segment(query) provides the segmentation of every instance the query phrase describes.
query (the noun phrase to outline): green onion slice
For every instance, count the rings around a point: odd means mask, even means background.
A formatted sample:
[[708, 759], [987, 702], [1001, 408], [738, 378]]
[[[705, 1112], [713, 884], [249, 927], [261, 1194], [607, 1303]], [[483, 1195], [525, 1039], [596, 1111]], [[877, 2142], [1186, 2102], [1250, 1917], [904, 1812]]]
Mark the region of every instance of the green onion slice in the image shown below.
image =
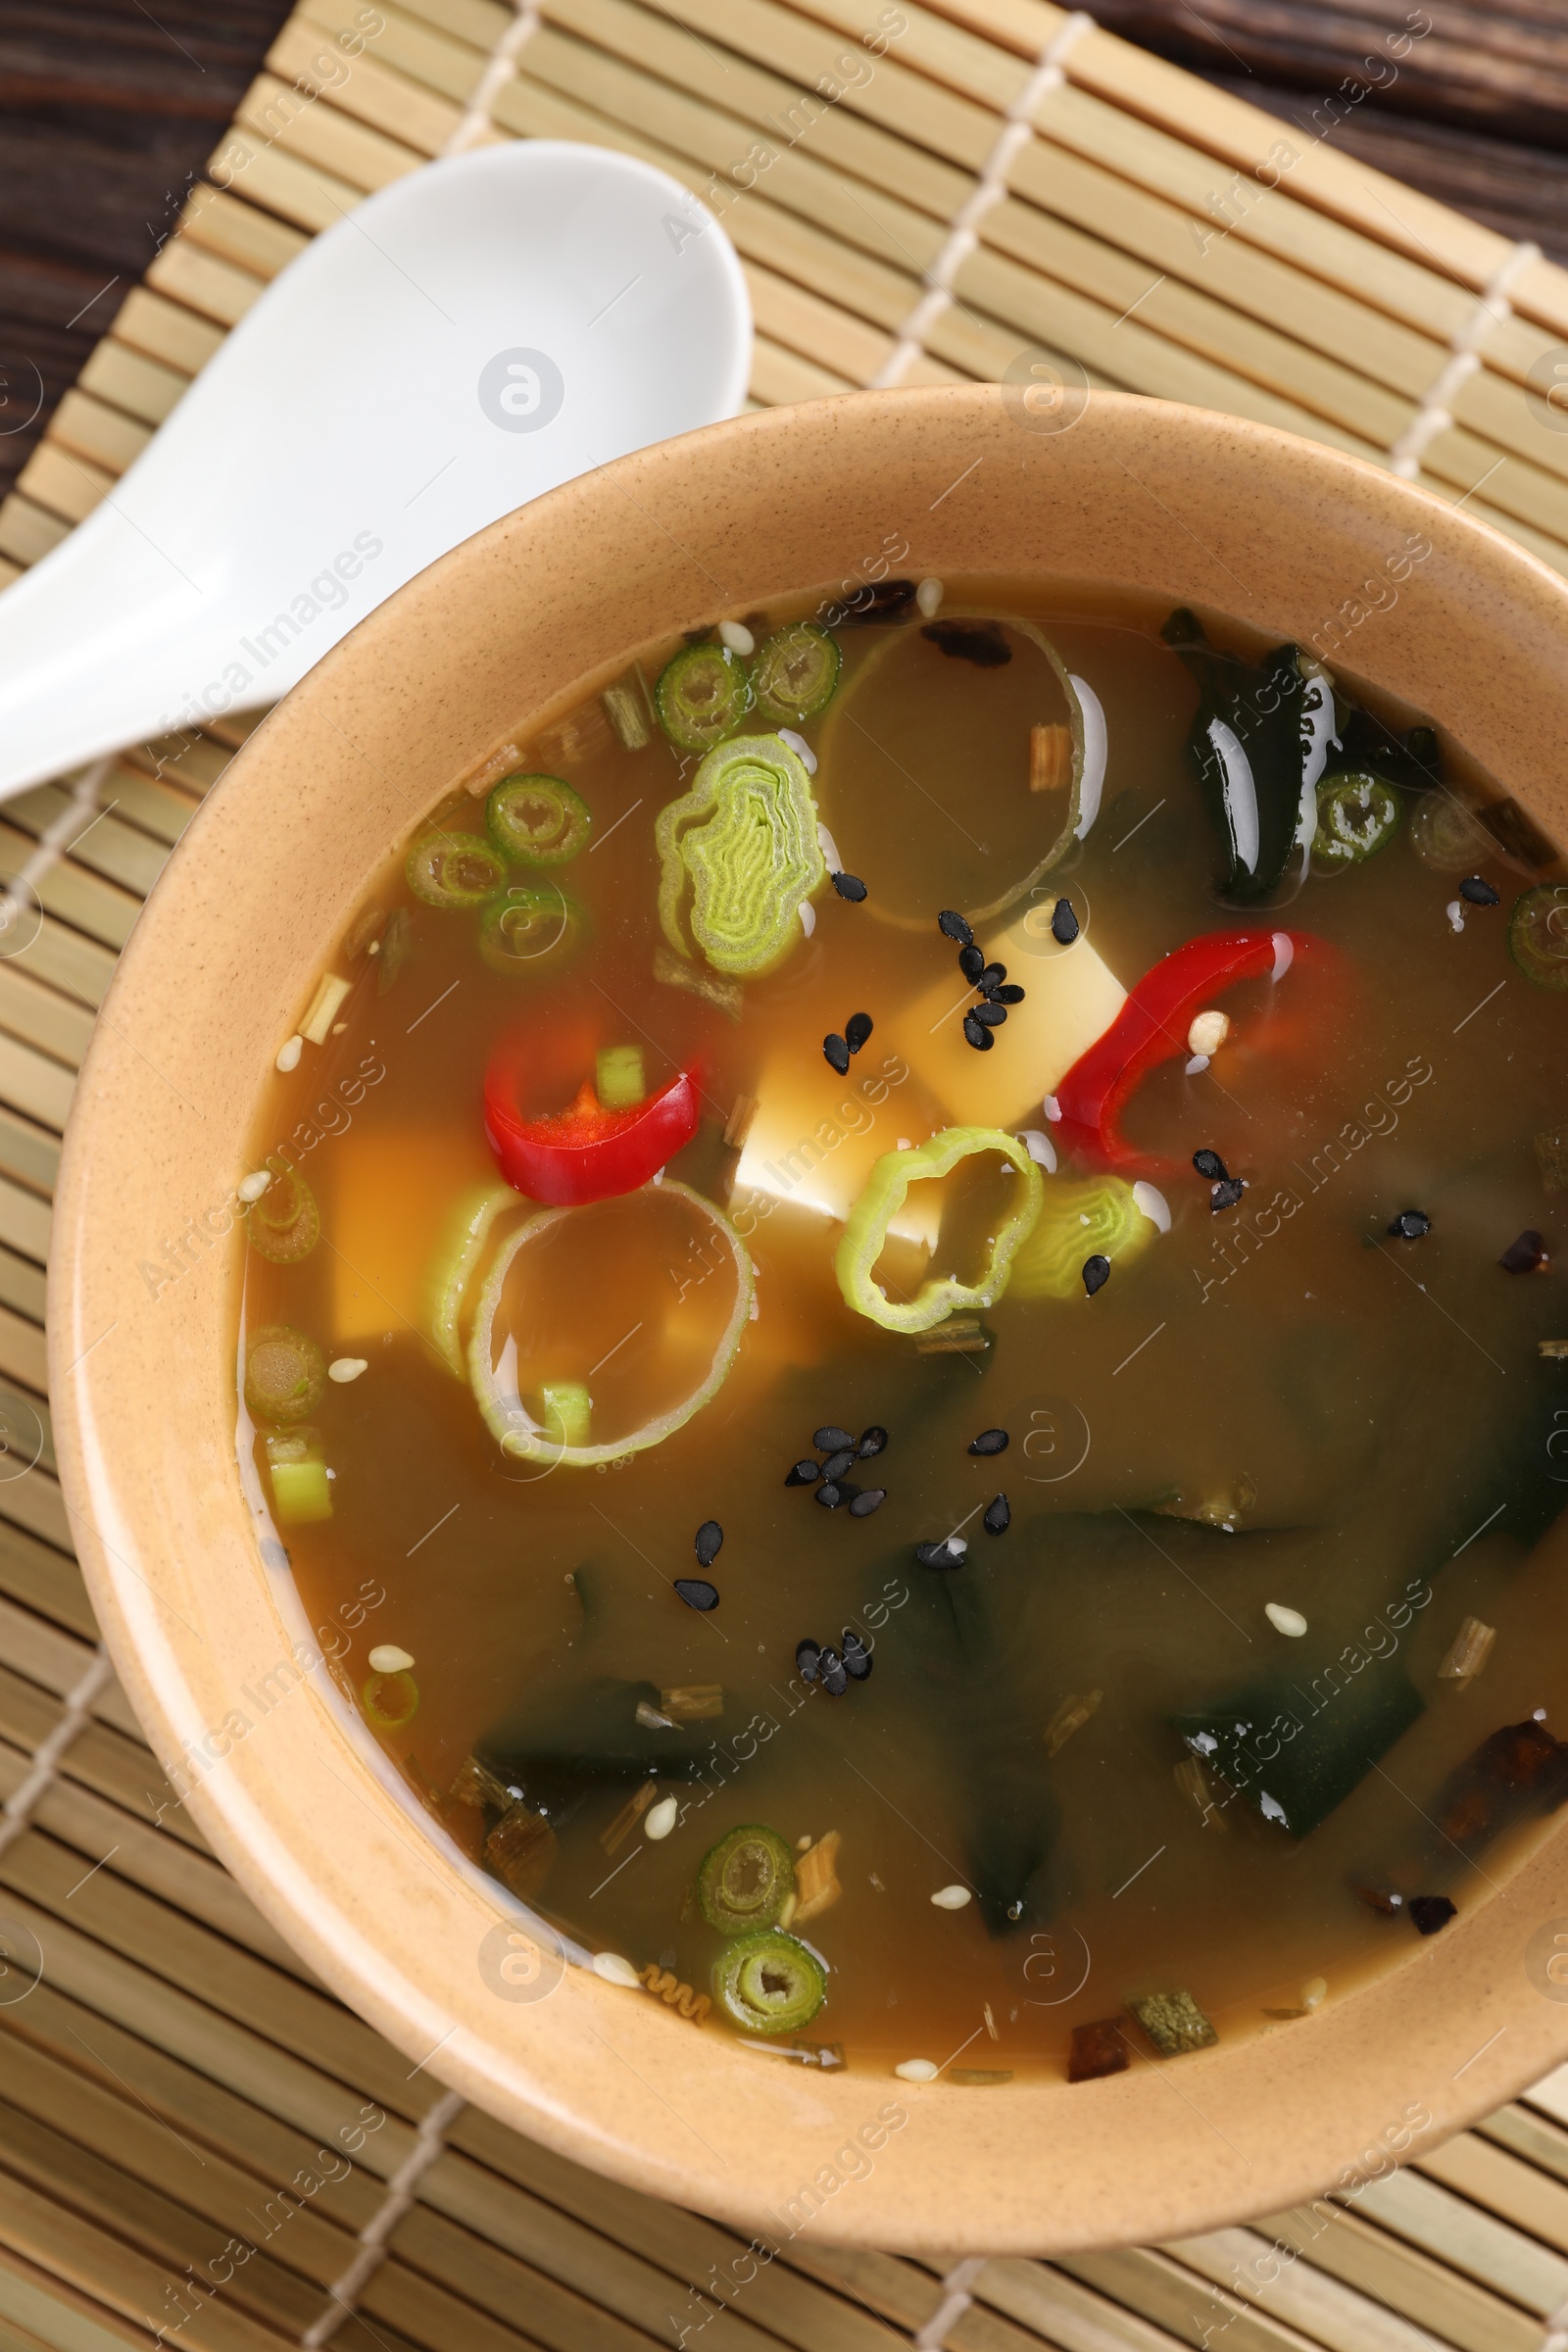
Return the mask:
[[706, 751], [735, 731], [753, 706], [747, 667], [734, 653], [717, 641], [683, 649], [663, 669], [655, 688], [655, 702], [660, 721], [669, 739], [686, 750]]
[[700, 1866], [697, 1884], [698, 1901], [708, 1923], [726, 1934], [774, 1926], [796, 1885], [791, 1846], [772, 1829], [756, 1824], [734, 1828], [711, 1848]]
[[1423, 795], [1410, 821], [1410, 844], [1423, 861], [1441, 873], [1457, 874], [1473, 873], [1483, 860], [1495, 855], [1497, 844], [1469, 809], [1449, 792], [1437, 786]]
[[504, 858], [515, 865], [555, 865], [569, 862], [585, 847], [593, 820], [584, 799], [566, 781], [550, 775], [518, 773], [505, 778], [493, 788], [486, 802], [486, 824], [492, 840]]
[[589, 1443], [592, 1409], [591, 1396], [585, 1382], [562, 1381], [544, 1384], [541, 1391], [546, 1428], [554, 1446], [583, 1447]]
[[506, 864], [494, 846], [480, 835], [441, 830], [423, 835], [410, 851], [406, 864], [406, 878], [413, 894], [427, 905], [444, 909], [460, 909], [482, 906], [506, 885]]
[[325, 1362], [320, 1348], [310, 1337], [291, 1326], [275, 1325], [259, 1330], [247, 1339], [243, 1396], [255, 1420], [275, 1425], [304, 1421], [322, 1396], [325, 1383]]
[[820, 624], [803, 619], [783, 627], [764, 641], [751, 665], [750, 684], [757, 710], [766, 722], [798, 726], [823, 711], [837, 690], [843, 659], [836, 639]]
[[564, 1443], [552, 1428], [535, 1420], [524, 1407], [514, 1384], [509, 1390], [494, 1365], [494, 1324], [508, 1275], [519, 1253], [548, 1237], [566, 1218], [584, 1219], [601, 1208], [619, 1209], [621, 1201], [544, 1210], [527, 1218], [502, 1245], [486, 1277], [477, 1303], [468, 1355], [469, 1381], [486, 1424], [509, 1458], [571, 1467], [595, 1466], [652, 1448], [693, 1418], [717, 1393], [734, 1364], [753, 1304], [755, 1290], [751, 1258], [730, 1221], [702, 1195], [666, 1175], [658, 1189], [660, 1199], [682, 1200], [710, 1224], [720, 1250], [728, 1250], [734, 1269], [735, 1300], [701, 1381], [677, 1403], [629, 1434], [600, 1443]]
[[1534, 985], [1551, 991], [1568, 990], [1568, 884], [1541, 885], [1524, 893], [1516, 903], [1509, 920], [1508, 941], [1511, 956], [1520, 970]]
[[826, 1999], [826, 1974], [813, 1953], [800, 1940], [773, 1928], [740, 1936], [724, 1946], [715, 1963], [712, 1981], [716, 2002], [730, 2021], [748, 2033], [767, 2034], [799, 2031], [815, 2017]]
[[1140, 1253], [1154, 1238], [1158, 1227], [1139, 1209], [1132, 1185], [1113, 1175], [1104, 1175], [1077, 1182], [1057, 1178], [1043, 1187], [1044, 1200], [1039, 1221], [1014, 1256], [1009, 1287], [1014, 1295], [1030, 1300], [1043, 1298], [1073, 1298], [1082, 1296], [1084, 1259], [1097, 1253], [1120, 1265]]
[[589, 926], [584, 908], [554, 883], [536, 886], [514, 885], [486, 906], [480, 921], [479, 946], [482, 958], [492, 970], [510, 977], [536, 978], [552, 977], [574, 956], [586, 940]]
[[[955, 1310], [991, 1307], [1006, 1289], [1015, 1257], [1032, 1233], [1041, 1210], [1044, 1196], [1042, 1176], [1023, 1142], [997, 1128], [961, 1127], [944, 1130], [923, 1146], [880, 1156], [850, 1215], [835, 1257], [835, 1274], [847, 1304], [886, 1330], [914, 1335], [933, 1328]], [[1023, 1181], [1014, 1190], [1014, 1204], [1000, 1224], [985, 1270], [974, 1285], [946, 1276], [927, 1280], [911, 1299], [891, 1301], [875, 1282], [874, 1269], [890, 1230], [914, 1181], [945, 1176], [967, 1155], [997, 1152], [1011, 1163]]]
[[388, 1674], [372, 1674], [363, 1687], [362, 1701], [367, 1719], [374, 1728], [399, 1729], [406, 1725], [417, 1711], [419, 1700], [418, 1688], [412, 1674], [405, 1670]]
[[331, 1487], [318, 1429], [299, 1427], [264, 1439], [276, 1517], [280, 1525], [316, 1524], [333, 1517]]
[[708, 754], [689, 792], [662, 809], [655, 828], [661, 861], [660, 913], [666, 940], [681, 956], [692, 955], [686, 932], [713, 970], [750, 977], [774, 969], [803, 933], [798, 909], [827, 878], [809, 778], [799, 756], [776, 735], [739, 737]]
[[1366, 860], [1390, 841], [1402, 823], [1402, 804], [1396, 788], [1369, 770], [1341, 770], [1326, 776], [1317, 788], [1317, 825], [1312, 847], [1313, 861], [1321, 871]]
[[276, 1264], [294, 1264], [304, 1259], [316, 1246], [320, 1234], [319, 1212], [310, 1186], [287, 1161], [276, 1155], [267, 1161], [273, 1178], [267, 1191], [245, 1211], [248, 1242], [262, 1256]]

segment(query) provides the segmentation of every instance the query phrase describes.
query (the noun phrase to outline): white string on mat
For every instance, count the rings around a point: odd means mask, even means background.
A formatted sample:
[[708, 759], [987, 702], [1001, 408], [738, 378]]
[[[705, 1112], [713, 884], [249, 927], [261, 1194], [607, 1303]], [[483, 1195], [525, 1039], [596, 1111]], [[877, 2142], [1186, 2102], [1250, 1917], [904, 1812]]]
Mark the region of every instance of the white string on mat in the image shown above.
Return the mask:
[[1033, 114], [1046, 95], [1065, 80], [1064, 63], [1073, 45], [1096, 25], [1093, 17], [1080, 11], [1067, 16], [1044, 50], [1032, 75], [1006, 112], [1004, 124], [970, 194], [954, 219], [941, 252], [923, 280], [927, 290], [900, 325], [894, 350], [870, 381], [870, 388], [891, 388], [901, 383], [909, 367], [924, 354], [926, 337], [955, 300], [953, 288], [958, 271], [978, 244], [978, 221], [1008, 194], [1007, 176], [1015, 160], [1034, 136]]
[[1568, 2352], [1568, 2300], [1548, 2315], [1540, 2352]]
[[386, 2240], [415, 2202], [418, 2181], [445, 2151], [445, 2136], [466, 2104], [463, 2094], [449, 2090], [418, 2125], [412, 2152], [387, 2183], [382, 2203], [358, 2236], [358, 2252], [344, 2273], [328, 2286], [329, 2306], [298, 2339], [303, 2352], [314, 2352], [327, 2343], [346, 2318], [353, 2316], [355, 2302], [369, 2278], [386, 2259]]
[[493, 48], [488, 63], [463, 116], [441, 151], [444, 157], [467, 152], [492, 126], [492, 108], [501, 91], [516, 74], [516, 58], [539, 25], [541, 0], [514, 0], [516, 15]]
[[943, 2299], [936, 2310], [914, 2337], [915, 2352], [942, 2352], [948, 2333], [974, 2301], [970, 2290], [988, 2262], [989, 2257], [971, 2257], [959, 2261], [942, 2279]]
[[62, 1757], [90, 1723], [93, 1705], [112, 1678], [112, 1663], [101, 1645], [89, 1666], [65, 1695], [65, 1711], [56, 1727], [35, 1751], [29, 1771], [0, 1809], [0, 1855], [28, 1830], [36, 1807], [56, 1782]]
[[24, 907], [25, 891], [33, 890], [91, 823], [98, 812], [101, 789], [117, 762], [113, 754], [92, 763], [80, 773], [71, 791], [66, 807], [45, 830], [18, 874], [0, 883], [0, 940], [15, 926]]
[[1522, 271], [1542, 258], [1540, 246], [1524, 240], [1513, 247], [1484, 287], [1469, 317], [1450, 339], [1448, 360], [1423, 398], [1419, 410], [1389, 452], [1390, 470], [1404, 479], [1416, 479], [1429, 444], [1455, 422], [1450, 406], [1465, 382], [1483, 366], [1480, 349], [1492, 327], [1503, 323], [1513, 314], [1507, 291]]

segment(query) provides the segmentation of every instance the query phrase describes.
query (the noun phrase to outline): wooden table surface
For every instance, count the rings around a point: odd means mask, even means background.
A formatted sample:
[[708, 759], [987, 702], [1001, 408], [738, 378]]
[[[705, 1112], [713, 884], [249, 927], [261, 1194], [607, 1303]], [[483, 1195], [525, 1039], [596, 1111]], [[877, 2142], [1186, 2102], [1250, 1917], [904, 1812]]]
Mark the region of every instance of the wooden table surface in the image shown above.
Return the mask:
[[[288, 9], [281, 0], [0, 0], [0, 496], [9, 488], [59, 397], [164, 239]], [[1532, 237], [1555, 258], [1568, 262], [1568, 0], [1510, 0], [1505, 7], [1399, 0], [1099, 0], [1099, 21], [1285, 117], [1309, 122], [1334, 98], [1332, 135], [1343, 148], [1469, 212], [1511, 237]], [[662, 12], [702, 20], [702, 0], [679, 0]]]

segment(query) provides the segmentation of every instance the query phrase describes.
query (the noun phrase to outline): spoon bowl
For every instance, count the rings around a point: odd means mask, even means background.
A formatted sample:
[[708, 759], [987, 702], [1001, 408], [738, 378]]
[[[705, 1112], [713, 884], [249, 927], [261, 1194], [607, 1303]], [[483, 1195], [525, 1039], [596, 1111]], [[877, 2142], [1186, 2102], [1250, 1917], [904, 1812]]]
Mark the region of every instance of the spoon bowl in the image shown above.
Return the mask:
[[735, 414], [744, 399], [750, 361], [750, 309], [740, 264], [723, 230], [675, 180], [635, 160], [582, 144], [529, 140], [437, 162], [371, 197], [308, 246], [236, 326], [145, 452], [78, 529], [0, 597], [0, 798], [147, 735], [274, 702], [379, 603], [449, 549], [529, 499], [612, 459]]

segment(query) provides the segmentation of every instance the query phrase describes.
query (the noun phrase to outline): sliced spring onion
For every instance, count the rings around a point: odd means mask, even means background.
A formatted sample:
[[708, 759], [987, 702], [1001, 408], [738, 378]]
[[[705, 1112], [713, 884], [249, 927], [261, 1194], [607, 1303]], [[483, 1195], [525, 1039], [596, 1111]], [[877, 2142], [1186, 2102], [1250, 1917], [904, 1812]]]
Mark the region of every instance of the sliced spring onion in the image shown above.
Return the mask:
[[311, 1188], [288, 1162], [276, 1155], [267, 1162], [274, 1180], [249, 1207], [245, 1221], [249, 1243], [262, 1256], [276, 1264], [295, 1264], [307, 1256], [316, 1246], [320, 1234], [320, 1216]]
[[397, 907], [389, 917], [382, 937], [377, 964], [377, 994], [385, 996], [394, 985], [407, 959], [412, 942], [412, 925], [407, 907]]
[[797, 912], [826, 877], [809, 779], [799, 756], [776, 735], [739, 737], [708, 754], [686, 795], [662, 809], [655, 828], [661, 859], [660, 913], [665, 937], [677, 952], [690, 956], [685, 928], [709, 964], [722, 973], [750, 976], [772, 970], [798, 939]]
[[318, 1431], [300, 1428], [279, 1436], [267, 1437], [265, 1444], [276, 1518], [283, 1525], [317, 1524], [333, 1516], [331, 1490]]
[[586, 1446], [589, 1442], [592, 1407], [590, 1393], [584, 1383], [564, 1381], [545, 1384], [542, 1390], [545, 1428], [554, 1446], [562, 1448]]
[[745, 1825], [732, 1830], [711, 1848], [700, 1866], [697, 1883], [698, 1901], [708, 1923], [726, 1934], [772, 1927], [797, 1886], [792, 1848], [774, 1830], [760, 1825]]
[[573, 787], [562, 779], [544, 774], [514, 774], [500, 781], [489, 794], [484, 816], [491, 839], [507, 862], [527, 865], [556, 865], [570, 861], [587, 843], [592, 821], [587, 805]]
[[482, 906], [506, 885], [506, 864], [491, 842], [476, 834], [440, 830], [423, 835], [411, 849], [406, 863], [406, 877], [412, 893], [428, 906], [443, 909], [462, 909]]
[[1317, 787], [1317, 823], [1312, 852], [1314, 864], [1325, 871], [1365, 860], [1390, 841], [1402, 823], [1402, 806], [1398, 789], [1369, 770], [1339, 770], [1329, 773]]
[[[1015, 1256], [1034, 1228], [1044, 1198], [1043, 1180], [1024, 1141], [999, 1130], [974, 1126], [944, 1130], [924, 1145], [880, 1156], [852, 1211], [835, 1257], [835, 1274], [847, 1304], [886, 1330], [914, 1335], [931, 1329], [956, 1309], [992, 1306], [1007, 1287]], [[912, 1182], [945, 1176], [965, 1157], [991, 1152], [1002, 1154], [1023, 1178], [993, 1244], [988, 1263], [978, 1283], [966, 1284], [947, 1276], [927, 1280], [910, 1300], [891, 1301], [873, 1279], [890, 1227], [903, 1206]]]
[[458, 1329], [466, 1289], [483, 1253], [498, 1215], [517, 1205], [517, 1193], [509, 1185], [483, 1187], [461, 1202], [433, 1265], [429, 1288], [432, 1339], [447, 1364], [461, 1380], [466, 1368]]
[[1015, 1296], [1025, 1298], [1072, 1298], [1081, 1294], [1085, 1261], [1096, 1254], [1123, 1266], [1152, 1243], [1159, 1227], [1138, 1204], [1133, 1185], [1109, 1175], [1077, 1182], [1059, 1180], [1044, 1189], [1044, 1205], [1033, 1231], [1014, 1258], [1010, 1288]]
[[1524, 893], [1516, 903], [1509, 920], [1508, 943], [1513, 960], [1524, 975], [1538, 987], [1552, 991], [1568, 990], [1568, 884], [1540, 885]]
[[606, 1109], [632, 1108], [646, 1098], [646, 1085], [642, 1049], [635, 1044], [599, 1049], [596, 1058], [595, 1092], [599, 1102]]
[[766, 722], [800, 725], [824, 710], [837, 690], [843, 659], [836, 638], [816, 622], [802, 620], [783, 627], [768, 638], [757, 654], [749, 678], [758, 714]]
[[1436, 787], [1423, 794], [1411, 818], [1409, 832], [1412, 847], [1425, 863], [1440, 872], [1455, 874], [1472, 873], [1483, 860], [1495, 854], [1496, 844], [1469, 808], [1444, 788]]
[[743, 1936], [726, 1944], [715, 1962], [712, 1979], [715, 2000], [729, 2020], [749, 2033], [766, 2034], [798, 2031], [817, 2015], [826, 1997], [825, 1971], [810, 1950], [796, 1938], [774, 1928]]
[[655, 688], [656, 710], [666, 736], [683, 749], [707, 751], [736, 730], [753, 705], [747, 665], [722, 643], [710, 642], [684, 649], [663, 668]]
[[362, 1688], [362, 1701], [367, 1720], [375, 1728], [398, 1729], [407, 1724], [417, 1711], [419, 1700], [418, 1688], [412, 1674], [403, 1669], [389, 1673], [374, 1672]]
[[247, 1339], [243, 1395], [248, 1408], [258, 1422], [286, 1424], [304, 1421], [321, 1396], [325, 1384], [325, 1364], [321, 1349], [307, 1334], [283, 1324], [261, 1329]]
[[536, 886], [514, 885], [486, 906], [480, 922], [479, 949], [489, 968], [508, 977], [551, 977], [572, 958], [587, 939], [588, 923], [583, 907], [552, 882]]
[[528, 1218], [502, 1246], [481, 1289], [468, 1352], [469, 1379], [484, 1420], [508, 1457], [580, 1468], [615, 1460], [652, 1447], [682, 1427], [716, 1395], [733, 1365], [752, 1311], [755, 1288], [750, 1256], [730, 1221], [698, 1192], [665, 1176], [661, 1196], [685, 1201], [710, 1221], [716, 1240], [730, 1251], [735, 1271], [736, 1299], [702, 1381], [679, 1403], [625, 1437], [600, 1444], [563, 1445], [528, 1415], [516, 1394], [504, 1392], [493, 1362], [494, 1322], [508, 1274], [520, 1251], [549, 1234], [564, 1217], [587, 1213], [577, 1208], [551, 1208]]

